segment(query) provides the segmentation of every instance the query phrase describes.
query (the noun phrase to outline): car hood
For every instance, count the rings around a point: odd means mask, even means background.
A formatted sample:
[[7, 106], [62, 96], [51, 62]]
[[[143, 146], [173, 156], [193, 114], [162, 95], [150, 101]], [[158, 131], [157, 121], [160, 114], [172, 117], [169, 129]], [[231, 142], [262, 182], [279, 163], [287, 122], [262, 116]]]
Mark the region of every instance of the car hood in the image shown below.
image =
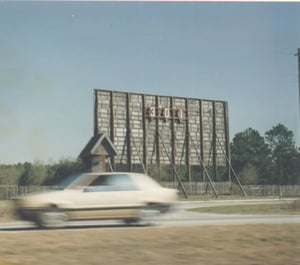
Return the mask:
[[76, 190], [52, 190], [54, 191], [50, 191], [35, 193], [29, 194], [18, 198], [16, 203], [18, 207], [29, 207], [27, 208], [36, 207], [45, 207], [53, 205], [66, 205], [70, 204], [70, 203], [67, 198], [71, 195], [69, 194], [76, 192]]

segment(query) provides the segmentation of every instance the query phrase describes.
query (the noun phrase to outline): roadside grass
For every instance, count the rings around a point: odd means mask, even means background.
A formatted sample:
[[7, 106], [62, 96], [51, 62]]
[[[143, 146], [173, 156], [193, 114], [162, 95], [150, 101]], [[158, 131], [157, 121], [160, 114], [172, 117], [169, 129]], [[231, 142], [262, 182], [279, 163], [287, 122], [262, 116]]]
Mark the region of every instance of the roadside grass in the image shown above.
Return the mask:
[[190, 211], [199, 212], [213, 213], [228, 214], [278, 214], [295, 215], [299, 215], [300, 213], [300, 199], [290, 202], [285, 202], [273, 204], [268, 204], [246, 205], [238, 205], [228, 206], [206, 207], [201, 207], [197, 208], [189, 209]]
[[[0, 200], [0, 222], [7, 222], [12, 221], [17, 219], [17, 216], [15, 215], [14, 208], [14, 204], [12, 200]], [[0, 264], [1, 265], [1, 262]]]
[[6, 233], [1, 236], [0, 245], [0, 261], [1, 265], [61, 264], [70, 264], [74, 265], [85, 264], [111, 264], [116, 265], [123, 264], [138, 265], [142, 264], [151, 265], [161, 264], [166, 265], [179, 265], [183, 264], [192, 265], [198, 264], [223, 265], [262, 265], [266, 264], [279, 265], [285, 264], [296, 265], [300, 263], [300, 224], [260, 224], [255, 225], [211, 226], [173, 227], [165, 228], [159, 227], [116, 229], [107, 228], [90, 230], [40, 230], [21, 232]]

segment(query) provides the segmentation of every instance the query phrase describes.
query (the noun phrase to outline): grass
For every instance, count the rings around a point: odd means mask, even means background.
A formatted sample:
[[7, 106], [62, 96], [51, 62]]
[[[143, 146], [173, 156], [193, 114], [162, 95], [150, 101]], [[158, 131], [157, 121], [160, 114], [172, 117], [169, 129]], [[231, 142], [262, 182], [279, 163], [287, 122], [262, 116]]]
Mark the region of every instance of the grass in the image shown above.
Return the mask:
[[[0, 200], [0, 222], [7, 222], [12, 221], [17, 219], [17, 218], [14, 212], [14, 208], [13, 201], [7, 200]], [[1, 265], [1, 262], [0, 264]]]
[[151, 265], [161, 264], [166, 265], [178, 265], [182, 264], [193, 265], [197, 264], [224, 265], [261, 265], [265, 264], [280, 265], [284, 264], [295, 265], [300, 263], [300, 224], [287, 224], [283, 225], [253, 225], [182, 227], [164, 228], [159, 227], [122, 229], [118, 229], [76, 230], [69, 231], [65, 230], [38, 231], [2, 234], [0, 244], [0, 265], [41, 264], [47, 265], [54, 264], [110, 264], [117, 265], [122, 264], [138, 265], [142, 264]]
[[289, 215], [300, 214], [300, 200], [296, 200], [292, 202], [286, 202], [275, 204], [268, 204], [246, 205], [223, 206], [213, 207], [205, 207], [189, 209], [192, 211], [199, 212], [213, 213], [228, 214], [284, 214]]

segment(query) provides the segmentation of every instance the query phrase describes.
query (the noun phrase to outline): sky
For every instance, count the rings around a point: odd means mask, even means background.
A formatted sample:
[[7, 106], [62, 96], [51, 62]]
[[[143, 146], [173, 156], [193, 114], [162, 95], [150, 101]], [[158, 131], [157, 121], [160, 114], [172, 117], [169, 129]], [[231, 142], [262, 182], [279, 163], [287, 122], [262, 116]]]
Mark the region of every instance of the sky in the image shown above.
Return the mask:
[[298, 108], [298, 75], [296, 51], [300, 46], [300, 3], [186, 2], [14, 2], [0, 1], [0, 164], [6, 164], [41, 161], [47, 163], [77, 157], [93, 134], [93, 89], [98, 89], [228, 101], [230, 138], [250, 127], [258, 131], [262, 135], [280, 122], [294, 132], [296, 143], [300, 147], [300, 132]]

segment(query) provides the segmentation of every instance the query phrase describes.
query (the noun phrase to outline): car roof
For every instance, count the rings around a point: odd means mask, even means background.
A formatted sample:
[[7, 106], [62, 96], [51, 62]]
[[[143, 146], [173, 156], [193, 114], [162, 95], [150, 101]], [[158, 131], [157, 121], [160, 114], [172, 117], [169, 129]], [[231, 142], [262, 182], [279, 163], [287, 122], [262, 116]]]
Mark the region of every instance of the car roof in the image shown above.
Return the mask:
[[65, 186], [65, 189], [74, 189], [84, 186], [88, 185], [95, 179], [99, 177], [126, 175], [126, 176], [130, 176], [136, 184], [140, 187], [144, 189], [148, 189], [160, 187], [160, 186], [154, 179], [147, 175], [142, 173], [130, 172], [86, 172], [88, 173], [83, 173], [78, 175], [75, 179]]
[[81, 174], [82, 177], [87, 177], [94, 178], [104, 176], [109, 176], [126, 175], [131, 176], [136, 183], [141, 187], [148, 187], [148, 188], [152, 187], [156, 187], [160, 186], [154, 179], [147, 175], [142, 173], [130, 172], [91, 172], [87, 173]]
[[90, 172], [86, 173], [83, 173], [83, 175], [97, 176], [106, 175], [104, 176], [111, 175], [120, 175], [120, 174], [124, 175], [141, 176], [147, 176], [146, 174], [134, 172]]

